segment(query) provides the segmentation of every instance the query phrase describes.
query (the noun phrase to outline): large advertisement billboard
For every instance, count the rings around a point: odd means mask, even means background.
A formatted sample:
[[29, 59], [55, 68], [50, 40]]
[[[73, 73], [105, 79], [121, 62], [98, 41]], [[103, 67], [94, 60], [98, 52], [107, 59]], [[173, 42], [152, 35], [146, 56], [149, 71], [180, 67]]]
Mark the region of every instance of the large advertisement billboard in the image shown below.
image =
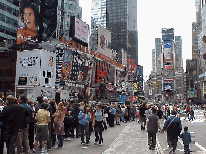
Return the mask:
[[18, 52], [17, 59], [17, 63], [16, 80], [16, 85], [40, 85], [40, 75], [39, 77], [40, 71], [40, 54], [38, 50], [35, 50], [31, 52], [22, 51], [24, 52]]
[[21, 44], [27, 46], [37, 46], [38, 42], [39, 21], [39, 8], [40, 0], [34, 0], [33, 3], [31, 1], [27, 0], [20, 0], [19, 13], [18, 18], [18, 22], [17, 39], [16, 44]]
[[173, 84], [169, 83], [165, 83], [164, 86], [164, 90], [169, 92], [173, 91]]
[[163, 41], [168, 40], [174, 40], [174, 28], [162, 28], [162, 39]]
[[36, 85], [42, 86], [55, 88], [56, 68], [56, 55], [53, 53], [42, 50], [29, 50], [31, 51], [26, 51], [18, 52], [17, 57], [16, 85], [27, 85], [38, 86]]
[[74, 16], [72, 16], [71, 19], [70, 35], [70, 36], [78, 40], [87, 44], [88, 44], [89, 40], [89, 25], [85, 23], [81, 20]]
[[172, 48], [172, 41], [164, 41], [164, 48]]
[[172, 47], [172, 41], [164, 41], [164, 53], [163, 51], [164, 55], [164, 62], [172, 62], [173, 61], [172, 58], [173, 60]]
[[73, 56], [72, 51], [68, 50], [65, 50], [63, 61], [62, 70], [61, 77], [60, 81], [69, 81], [71, 76], [72, 62]]

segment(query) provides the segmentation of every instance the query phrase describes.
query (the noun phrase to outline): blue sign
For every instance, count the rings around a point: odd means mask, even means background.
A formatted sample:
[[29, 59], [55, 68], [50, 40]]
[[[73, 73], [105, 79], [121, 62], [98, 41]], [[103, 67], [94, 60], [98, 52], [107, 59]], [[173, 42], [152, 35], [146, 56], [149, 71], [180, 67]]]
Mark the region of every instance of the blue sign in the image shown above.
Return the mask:
[[172, 41], [164, 41], [164, 48], [172, 48]]

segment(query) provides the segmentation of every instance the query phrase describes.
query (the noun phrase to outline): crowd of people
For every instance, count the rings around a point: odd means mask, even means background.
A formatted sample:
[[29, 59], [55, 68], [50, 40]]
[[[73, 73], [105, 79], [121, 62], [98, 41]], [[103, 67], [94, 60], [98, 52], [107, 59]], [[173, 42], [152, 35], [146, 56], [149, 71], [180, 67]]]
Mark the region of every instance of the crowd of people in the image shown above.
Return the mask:
[[[100, 102], [94, 104], [90, 102], [82, 102], [78, 103], [72, 102], [61, 102], [58, 104], [53, 100], [49, 100], [45, 97], [41, 96], [37, 97], [37, 103], [35, 102], [29, 101], [25, 95], [21, 95], [18, 99], [11, 95], [6, 97], [6, 102], [0, 102], [1, 109], [0, 120], [1, 133], [0, 142], [0, 153], [3, 153], [4, 149], [4, 143], [6, 143], [7, 153], [10, 154], [14, 154], [17, 148], [17, 153], [20, 154], [24, 153], [27, 154], [31, 153], [36, 153], [37, 150], [41, 149], [41, 153], [47, 153], [47, 151], [54, 149], [62, 149], [64, 141], [68, 141], [75, 137], [77, 138], [81, 137], [81, 144], [88, 146], [90, 145], [90, 136], [93, 131], [95, 135], [95, 144], [101, 146], [103, 143], [103, 137], [102, 132], [108, 128], [106, 127], [114, 127], [115, 123], [119, 126], [121, 122], [127, 122], [136, 119], [136, 106], [126, 106], [118, 104], [104, 104]], [[56, 137], [59, 140], [56, 143]]]
[[[17, 153], [19, 154], [26, 153], [24, 154], [35, 153], [39, 149], [41, 149], [41, 153], [46, 153], [54, 148], [59, 149], [63, 148], [64, 141], [70, 141], [73, 137], [80, 138], [80, 144], [87, 146], [90, 146], [91, 134], [93, 131], [95, 135], [95, 145], [101, 146], [104, 140], [103, 137], [102, 132], [109, 127], [113, 127], [121, 124], [121, 122], [135, 121], [140, 123], [142, 131], [146, 130], [148, 133], [148, 144], [150, 150], [154, 150], [156, 143], [156, 134], [158, 130], [162, 133], [167, 130], [167, 140], [170, 148], [170, 152], [175, 152], [177, 144], [178, 136], [183, 138], [183, 142], [185, 145], [185, 153], [189, 153], [189, 142], [191, 142], [191, 135], [187, 132], [188, 128], [184, 127], [184, 133], [180, 135], [182, 128], [180, 119], [177, 115], [179, 109], [174, 105], [172, 109], [165, 105], [156, 105], [143, 103], [139, 105], [127, 105], [111, 103], [104, 104], [100, 102], [94, 104], [91, 102], [82, 102], [78, 103], [72, 102], [61, 102], [58, 104], [53, 100], [49, 100], [45, 97], [39, 96], [37, 99], [38, 103], [33, 102], [28, 100], [26, 96], [22, 95], [18, 99], [10, 95], [6, 99], [6, 103], [1, 103], [2, 109], [1, 107], [0, 122], [1, 131], [0, 144], [0, 153], [3, 153], [4, 149], [4, 143], [6, 143], [7, 151], [8, 154], [14, 154], [17, 147]], [[184, 107], [186, 113], [191, 113], [190, 119], [194, 119], [194, 112], [188, 111], [188, 107]], [[55, 141], [57, 137], [58, 142]]]
[[189, 154], [190, 152], [189, 144], [191, 143], [191, 136], [189, 132], [188, 131], [188, 127], [186, 126], [184, 127], [184, 131], [181, 135], [182, 127], [182, 126], [180, 118], [181, 111], [184, 111], [181, 113], [185, 113], [185, 121], [187, 116], [189, 120], [189, 121], [194, 119], [194, 107], [192, 107], [188, 105], [184, 105], [179, 108], [175, 105], [154, 105], [152, 104], [148, 105], [144, 102], [139, 108], [139, 118], [141, 125], [141, 130], [145, 130], [146, 129], [148, 133], [148, 142], [149, 148], [150, 150], [154, 150], [156, 145], [156, 135], [158, 131], [162, 133], [167, 132], [167, 141], [169, 148], [169, 153], [171, 153], [175, 154], [176, 149], [178, 140], [178, 137], [182, 138], [184, 146], [184, 152], [185, 154]]

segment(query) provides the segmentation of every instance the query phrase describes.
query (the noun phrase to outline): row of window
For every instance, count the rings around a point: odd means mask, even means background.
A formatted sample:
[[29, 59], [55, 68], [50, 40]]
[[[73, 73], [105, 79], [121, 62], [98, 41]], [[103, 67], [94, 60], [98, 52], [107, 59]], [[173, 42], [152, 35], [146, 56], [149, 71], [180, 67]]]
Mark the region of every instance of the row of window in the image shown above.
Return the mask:
[[1, 2], [0, 3], [0, 9], [1, 9], [8, 12], [9, 13], [17, 17], [18, 15], [18, 10], [15, 9]]
[[14, 37], [18, 36], [17, 35], [17, 32], [11, 29], [8, 29], [8, 28], [1, 25], [0, 26], [0, 32], [3, 33], [10, 35]]
[[11, 25], [15, 27], [17, 27], [18, 23], [18, 21], [11, 18], [7, 16], [4, 16], [4, 15], [0, 13], [0, 21], [2, 21]]

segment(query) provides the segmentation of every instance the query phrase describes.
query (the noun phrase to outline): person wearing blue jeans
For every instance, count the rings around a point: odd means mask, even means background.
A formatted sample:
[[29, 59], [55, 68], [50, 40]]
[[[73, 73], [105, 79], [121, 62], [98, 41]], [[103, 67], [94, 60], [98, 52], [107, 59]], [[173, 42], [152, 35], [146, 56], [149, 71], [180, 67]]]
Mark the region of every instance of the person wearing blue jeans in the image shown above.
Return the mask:
[[81, 139], [81, 144], [83, 145], [85, 144], [84, 137], [84, 133], [85, 131], [86, 139], [86, 144], [88, 147], [89, 143], [89, 122], [91, 118], [91, 116], [89, 112], [90, 108], [88, 105], [85, 105], [84, 107], [84, 111], [80, 111], [79, 116], [78, 114], [79, 124]]
[[184, 154], [190, 154], [189, 144], [191, 143], [191, 136], [189, 132], [188, 133], [188, 128], [186, 125], [184, 128], [184, 134], [183, 132], [180, 136], [180, 138], [182, 138], [184, 146]]
[[58, 145], [59, 148], [63, 147], [63, 135], [57, 135], [57, 138], [59, 142]]

